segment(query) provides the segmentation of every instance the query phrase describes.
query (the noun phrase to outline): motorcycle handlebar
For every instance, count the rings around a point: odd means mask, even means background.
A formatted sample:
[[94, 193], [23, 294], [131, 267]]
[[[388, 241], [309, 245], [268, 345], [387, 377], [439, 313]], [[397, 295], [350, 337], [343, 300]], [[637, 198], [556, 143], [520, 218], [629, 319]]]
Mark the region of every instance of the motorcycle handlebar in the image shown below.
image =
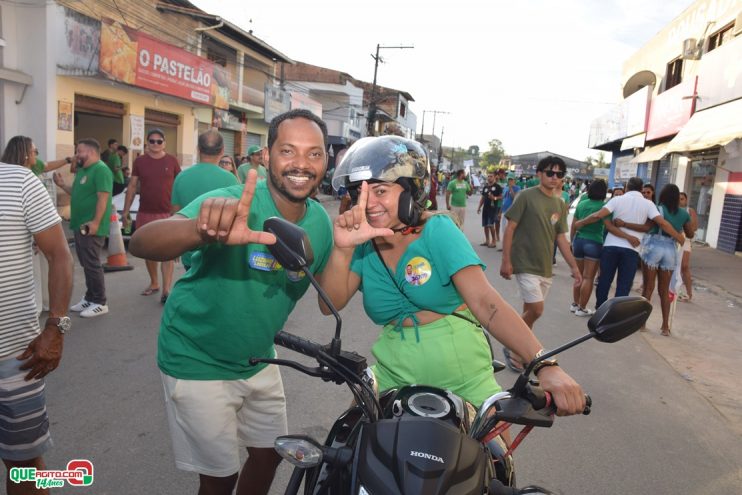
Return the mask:
[[[533, 404], [535, 409], [540, 409], [543, 407], [549, 407], [550, 412], [555, 414], [557, 409], [556, 405], [553, 401], [552, 395], [548, 392], [545, 392], [546, 404], [543, 406], [540, 404]], [[592, 401], [591, 397], [587, 394], [585, 394], [586, 405], [582, 413], [584, 415], [589, 415], [591, 411]]]
[[308, 340], [283, 331], [279, 331], [274, 338], [274, 343], [281, 346], [295, 351], [315, 359], [324, 348], [320, 345]]

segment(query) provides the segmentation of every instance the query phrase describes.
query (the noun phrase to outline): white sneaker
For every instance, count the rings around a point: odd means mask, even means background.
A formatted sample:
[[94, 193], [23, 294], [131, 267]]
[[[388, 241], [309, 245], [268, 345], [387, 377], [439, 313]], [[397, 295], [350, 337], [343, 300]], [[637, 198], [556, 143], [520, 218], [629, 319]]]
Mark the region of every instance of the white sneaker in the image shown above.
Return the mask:
[[93, 303], [92, 303], [88, 301], [83, 297], [80, 302], [70, 307], [70, 311], [77, 312], [81, 312], [86, 309], [90, 307]]
[[574, 313], [579, 309], [580, 309], [579, 305], [574, 303], [571, 303], [570, 306], [570, 312]]
[[90, 318], [102, 315], [108, 313], [109, 310], [107, 305], [102, 305], [95, 303], [88, 303], [89, 307], [81, 312], [80, 316], [84, 318]]
[[579, 308], [574, 312], [575, 316], [583, 317], [592, 316], [595, 312], [594, 310], [590, 309], [585, 309]]

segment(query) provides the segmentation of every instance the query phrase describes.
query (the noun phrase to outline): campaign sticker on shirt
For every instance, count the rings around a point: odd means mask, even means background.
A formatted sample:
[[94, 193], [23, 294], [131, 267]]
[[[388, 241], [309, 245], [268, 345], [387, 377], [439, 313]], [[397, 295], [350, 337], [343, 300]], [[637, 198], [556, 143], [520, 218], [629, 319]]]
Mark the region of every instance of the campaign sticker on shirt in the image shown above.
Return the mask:
[[83, 185], [87, 182], [87, 176], [83, 176], [80, 181], [80, 184]]
[[550, 220], [552, 225], [556, 225], [560, 218], [560, 213], [556, 212], [551, 215], [551, 219]]
[[432, 269], [430, 263], [424, 257], [414, 257], [409, 262], [405, 268], [405, 278], [408, 283], [412, 285], [419, 286], [425, 284], [430, 278], [432, 274]]
[[250, 254], [249, 259], [249, 266], [254, 269], [268, 272], [281, 270], [281, 266], [270, 253], [255, 251]]

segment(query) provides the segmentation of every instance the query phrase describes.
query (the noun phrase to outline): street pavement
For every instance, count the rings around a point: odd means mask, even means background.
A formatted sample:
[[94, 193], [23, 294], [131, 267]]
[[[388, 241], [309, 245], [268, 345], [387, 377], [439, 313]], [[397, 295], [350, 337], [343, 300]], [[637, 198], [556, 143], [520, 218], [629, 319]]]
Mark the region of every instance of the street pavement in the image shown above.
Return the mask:
[[[676, 339], [692, 347], [694, 330], [678, 322], [701, 318], [714, 293], [697, 292], [697, 302], [678, 308], [673, 338], [656, 337], [656, 331], [634, 335], [613, 345], [590, 341], [560, 355], [560, 363], [591, 394], [595, 405], [590, 416], [559, 418], [551, 429], [535, 429], [516, 452], [516, 468], [519, 484], [537, 483], [563, 494], [742, 494], [742, 443], [734, 422], [699, 388], [700, 377], [714, 373], [678, 368], [689, 352], [680, 346], [671, 357], [662, 352]], [[47, 380], [47, 395], [54, 445], [46, 457], [48, 468], [63, 468], [70, 459], [87, 458], [95, 464], [95, 482], [91, 488], [63, 488], [54, 493], [132, 494], [185, 494], [197, 492], [198, 476], [175, 470], [163, 404], [162, 388], [155, 360], [157, 334], [161, 309], [158, 296], [142, 297], [138, 294], [148, 283], [143, 261], [130, 257], [134, 271], [105, 274], [111, 313], [94, 319], [73, 318], [73, 328], [66, 337], [63, 364]], [[347, 407], [352, 397], [344, 388], [286, 369], [282, 371], [288, 402], [289, 431], [323, 439], [336, 417]], [[536, 334], [546, 347], [553, 347], [586, 333], [586, 320], [570, 314], [571, 280], [566, 264], [559, 258], [544, 317], [536, 323]], [[329, 342], [334, 332], [334, 320], [319, 313], [314, 292], [311, 288], [288, 320], [286, 330], [322, 343]], [[487, 267], [487, 277], [511, 304], [520, 305], [515, 284], [499, 277], [500, 252], [479, 246], [482, 235], [474, 197], [470, 199], [465, 232]], [[367, 355], [379, 329], [364, 315], [360, 296], [353, 299], [343, 311], [343, 347]], [[702, 335], [713, 335], [718, 324], [738, 328], [739, 314], [732, 312], [706, 318]], [[282, 493], [291, 471], [283, 462], [271, 493]], [[76, 302], [84, 288], [82, 270], [76, 265], [74, 298]], [[497, 376], [504, 388], [511, 385], [516, 375], [506, 370]], [[323, 195], [322, 202], [333, 215], [338, 203]], [[278, 349], [282, 357], [309, 361], [288, 350]], [[703, 344], [712, 349], [720, 347], [706, 336]], [[734, 398], [728, 408], [739, 407], [740, 398]], [[740, 374], [731, 366], [727, 371], [738, 378]], [[717, 321], [730, 316], [736, 318], [730, 323]], [[717, 357], [707, 354], [707, 361], [714, 362]], [[176, 277], [184, 272], [178, 266]]]

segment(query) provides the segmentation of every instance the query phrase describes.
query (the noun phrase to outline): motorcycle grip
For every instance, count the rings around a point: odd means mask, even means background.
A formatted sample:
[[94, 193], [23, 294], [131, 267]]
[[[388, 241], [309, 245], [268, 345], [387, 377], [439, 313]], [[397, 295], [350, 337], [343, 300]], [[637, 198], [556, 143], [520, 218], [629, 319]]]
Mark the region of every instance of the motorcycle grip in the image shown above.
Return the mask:
[[283, 331], [279, 331], [274, 338], [274, 343], [278, 345], [295, 351], [310, 357], [316, 358], [319, 353], [322, 349], [322, 346], [308, 340]]
[[[584, 395], [586, 403], [584, 410], [582, 412], [583, 415], [589, 415], [591, 411], [592, 401], [591, 397], [587, 394]], [[556, 405], [553, 401], [552, 395], [548, 392], [545, 392], [546, 400], [546, 407], [549, 407], [553, 409], [552, 413], [556, 413]]]

